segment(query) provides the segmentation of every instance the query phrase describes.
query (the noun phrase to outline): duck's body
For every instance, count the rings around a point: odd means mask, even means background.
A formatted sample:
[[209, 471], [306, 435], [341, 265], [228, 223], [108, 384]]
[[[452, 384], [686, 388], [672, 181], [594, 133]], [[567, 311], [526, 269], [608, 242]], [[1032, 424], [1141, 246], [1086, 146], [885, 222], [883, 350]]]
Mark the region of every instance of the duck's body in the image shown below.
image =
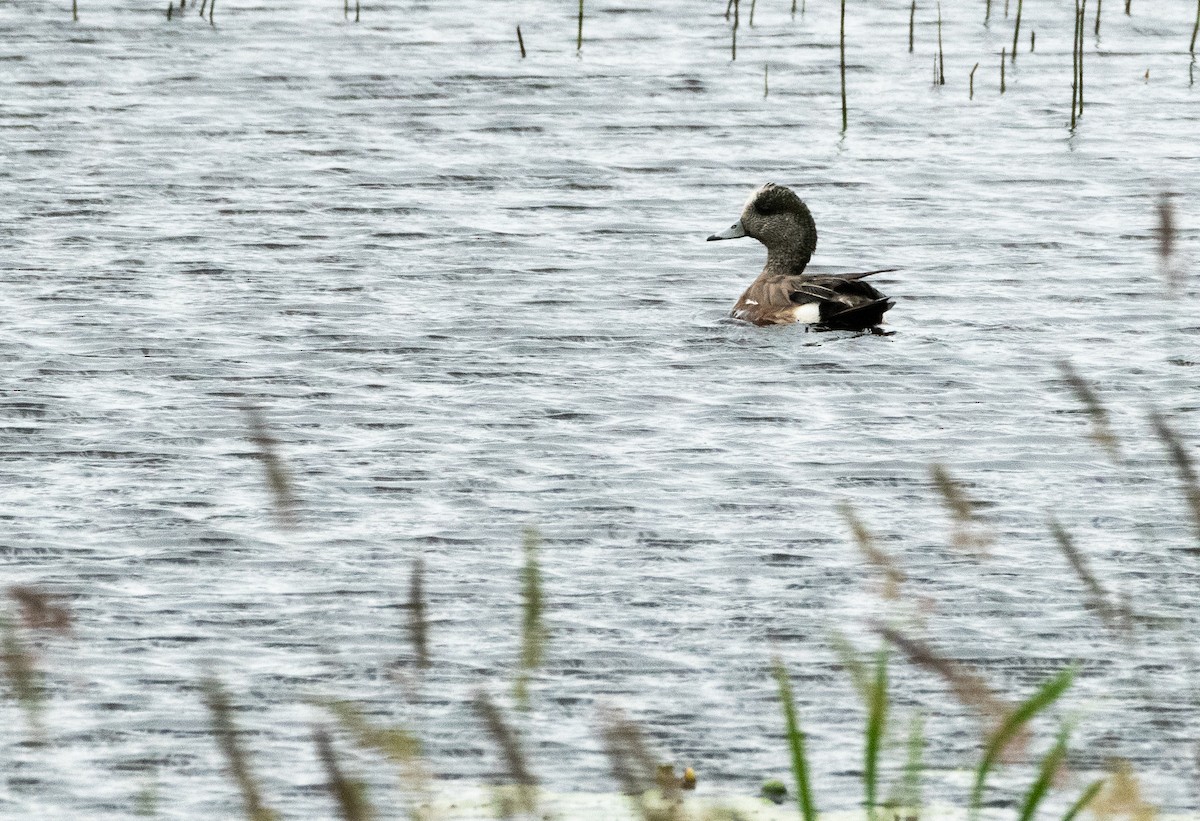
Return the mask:
[[767, 247], [768, 257], [764, 270], [735, 304], [731, 316], [759, 325], [802, 323], [828, 329], [865, 330], [880, 324], [893, 302], [864, 280], [866, 276], [883, 271], [838, 275], [807, 275], [803, 273], [816, 246], [817, 238], [815, 223], [806, 205], [789, 189], [769, 182], [750, 196], [738, 221], [726, 231], [710, 236], [709, 241], [746, 236], [755, 237]]

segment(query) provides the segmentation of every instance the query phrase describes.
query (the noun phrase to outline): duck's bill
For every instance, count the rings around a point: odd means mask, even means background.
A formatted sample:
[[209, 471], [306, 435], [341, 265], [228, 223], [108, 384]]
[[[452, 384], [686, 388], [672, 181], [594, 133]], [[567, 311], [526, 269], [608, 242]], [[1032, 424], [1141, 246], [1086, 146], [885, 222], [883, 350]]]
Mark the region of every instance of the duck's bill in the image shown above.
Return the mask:
[[732, 239], [746, 236], [744, 228], [740, 220], [727, 229], [707, 237], [708, 241]]

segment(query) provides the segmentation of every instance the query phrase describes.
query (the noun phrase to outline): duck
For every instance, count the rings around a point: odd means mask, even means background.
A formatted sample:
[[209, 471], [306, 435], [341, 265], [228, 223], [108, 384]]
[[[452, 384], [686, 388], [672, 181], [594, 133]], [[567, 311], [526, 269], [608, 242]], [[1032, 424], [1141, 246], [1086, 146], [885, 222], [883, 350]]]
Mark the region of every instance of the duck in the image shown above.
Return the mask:
[[708, 241], [752, 237], [767, 247], [767, 259], [763, 271], [742, 295], [733, 308], [730, 316], [761, 326], [798, 323], [809, 325], [816, 330], [872, 331], [883, 322], [884, 313], [893, 307], [895, 302], [863, 279], [870, 275], [897, 270], [888, 269], [846, 274], [804, 274], [817, 244], [816, 224], [807, 205], [788, 187], [768, 182], [753, 192], [745, 203], [739, 218], [730, 228], [708, 237]]

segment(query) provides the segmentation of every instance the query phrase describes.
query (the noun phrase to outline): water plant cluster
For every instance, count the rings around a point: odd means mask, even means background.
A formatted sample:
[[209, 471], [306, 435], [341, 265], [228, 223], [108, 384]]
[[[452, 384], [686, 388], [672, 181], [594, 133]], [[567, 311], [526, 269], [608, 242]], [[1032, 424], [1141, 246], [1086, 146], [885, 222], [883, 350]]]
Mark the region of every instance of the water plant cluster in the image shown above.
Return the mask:
[[[1081, 673], [1076, 664], [1060, 669], [1019, 700], [995, 691], [982, 673], [948, 656], [912, 631], [920, 627], [898, 610], [895, 617], [869, 625], [881, 646], [864, 655], [839, 633], [829, 637], [864, 714], [861, 754], [862, 807], [870, 819], [921, 818], [925, 738], [923, 716], [914, 713], [898, 744], [891, 670], [895, 656], [941, 680], [948, 694], [978, 716], [979, 734], [968, 792], [957, 799], [971, 817], [1014, 817], [1020, 821], [1043, 817], [1047, 796], [1078, 781], [1068, 778], [1073, 718], [1059, 715], [1059, 729], [1048, 739], [1039, 740], [1034, 719], [1049, 714]], [[332, 813], [349, 821], [401, 814], [417, 821], [454, 818], [453, 805], [442, 800], [419, 736], [406, 726], [381, 724], [358, 705], [335, 697], [313, 696], [311, 706], [325, 717], [310, 728], [314, 751], [323, 768]], [[541, 804], [538, 776], [525, 753], [520, 721], [538, 708], [539, 694], [530, 690], [553, 637], [545, 616], [553, 609], [554, 590], [546, 590], [539, 562], [539, 533], [531, 528], [524, 533], [520, 577], [519, 653], [512, 665], [511, 691], [505, 699], [480, 687], [469, 705], [481, 731], [491, 739], [503, 778], [492, 791], [496, 818], [553, 817]], [[597, 715], [598, 734], [610, 764], [610, 774], [635, 816], [650, 821], [744, 817], [717, 802], [698, 810], [683, 799], [704, 776], [651, 745], [644, 730], [617, 708], [603, 705]], [[71, 633], [74, 618], [69, 602], [52, 592], [28, 586], [8, 589], [10, 616], [0, 622], [4, 678], [11, 701], [25, 714], [25, 745], [53, 745], [55, 720], [39, 656], [50, 649], [46, 636]], [[806, 737], [805, 728], [821, 724], [821, 715], [806, 715], [783, 659], [777, 653], [771, 663], [780, 709], [780, 761], [790, 761], [791, 783], [765, 778], [761, 801], [794, 803], [800, 819], [815, 821], [825, 805], [810, 761], [821, 754]], [[237, 725], [236, 697], [212, 670], [198, 672], [197, 692], [209, 714], [209, 734], [248, 820], [281, 819], [258, 776], [250, 742]], [[1144, 625], [1136, 606], [1113, 592], [1063, 526], [1052, 518], [1047, 526], [1085, 593], [1083, 603], [1108, 630], [1134, 644]], [[1056, 817], [1071, 821], [1088, 807], [1100, 818], [1152, 818], [1155, 812], [1129, 762], [1116, 760], [1107, 774], [1087, 780]], [[258, 407], [245, 407], [247, 437], [260, 464], [277, 527], [299, 528], [289, 469]], [[984, 553], [992, 538], [972, 496], [943, 465], [934, 464], [929, 475], [953, 524], [950, 539], [960, 549]], [[1191, 452], [1167, 416], [1154, 409], [1148, 420], [1174, 470], [1200, 553], [1200, 479]], [[876, 593], [884, 600], [899, 601], [907, 578], [901, 565], [883, 549], [848, 501], [839, 510], [867, 570], [880, 581]], [[1121, 463], [1121, 446], [1101, 397], [1068, 361], [1061, 362], [1062, 383], [1090, 421], [1090, 437], [1115, 466]], [[413, 675], [418, 679], [438, 662], [431, 654], [423, 561], [412, 560], [407, 611]], [[401, 796], [371, 795], [346, 758], [347, 746], [399, 770]], [[1021, 796], [990, 796], [989, 779], [1002, 767], [1020, 765], [1031, 773]], [[170, 796], [130, 788], [130, 804], [140, 815], [155, 816]], [[903, 760], [898, 781], [886, 790], [884, 756], [899, 746]]]

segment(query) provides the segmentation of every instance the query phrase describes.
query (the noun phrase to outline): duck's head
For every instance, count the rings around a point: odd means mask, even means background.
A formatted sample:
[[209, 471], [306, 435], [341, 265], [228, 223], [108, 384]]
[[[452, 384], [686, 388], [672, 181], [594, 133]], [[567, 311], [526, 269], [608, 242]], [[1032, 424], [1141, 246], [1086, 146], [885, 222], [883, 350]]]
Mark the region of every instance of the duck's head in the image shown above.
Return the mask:
[[748, 236], [758, 240], [767, 247], [768, 252], [794, 258], [801, 268], [806, 265], [817, 245], [817, 231], [811, 213], [802, 200], [789, 188], [771, 183], [767, 183], [752, 193], [744, 206], [739, 219], [730, 228], [707, 237], [709, 241], [730, 239]]

